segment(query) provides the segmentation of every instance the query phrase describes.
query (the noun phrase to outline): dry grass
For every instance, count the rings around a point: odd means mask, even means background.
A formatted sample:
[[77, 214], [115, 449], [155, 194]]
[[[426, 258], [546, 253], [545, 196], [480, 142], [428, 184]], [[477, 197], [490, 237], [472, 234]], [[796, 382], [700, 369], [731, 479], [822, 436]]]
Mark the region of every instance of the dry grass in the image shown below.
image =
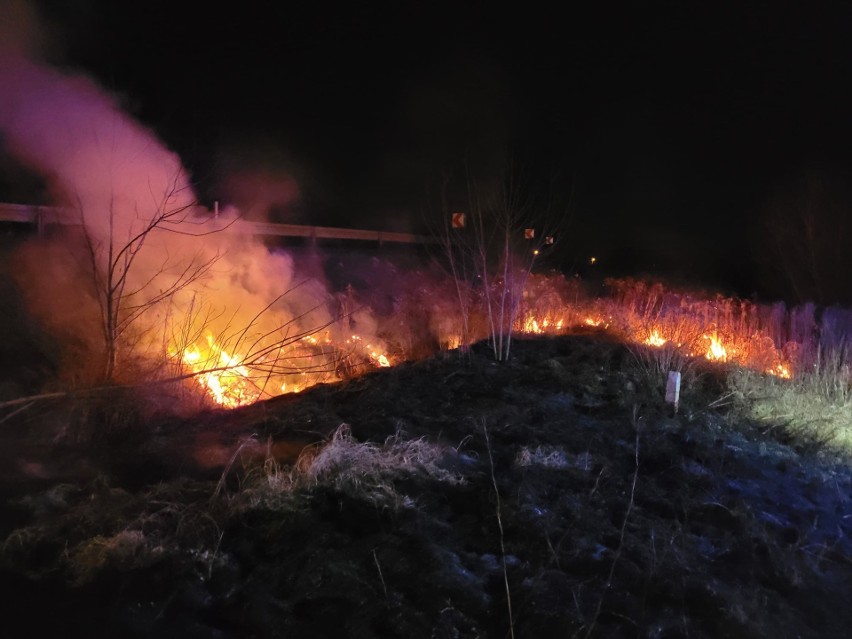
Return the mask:
[[75, 585], [83, 585], [93, 580], [104, 567], [110, 565], [126, 570], [143, 567], [151, 564], [166, 552], [164, 548], [146, 537], [141, 530], [124, 530], [108, 537], [100, 535], [87, 539], [70, 550], [66, 555], [67, 565], [74, 578]]
[[790, 381], [742, 368], [733, 369], [728, 376], [728, 384], [741, 412], [771, 429], [777, 429], [796, 444], [805, 448], [826, 449], [846, 457], [852, 457], [852, 387], [845, 349], [822, 353], [810, 370], [802, 370]]
[[659, 347], [640, 345], [630, 345], [629, 348], [635, 364], [634, 369], [638, 375], [640, 383], [656, 395], [664, 392], [669, 371], [681, 373], [683, 386], [690, 386], [697, 377], [697, 360], [674, 345], [666, 344]]
[[455, 484], [464, 482], [463, 476], [447, 468], [449, 462], [456, 454], [455, 449], [428, 442], [423, 438], [405, 439], [399, 434], [390, 437], [382, 445], [355, 441], [348, 424], [342, 424], [325, 444], [305, 450], [293, 468], [282, 468], [275, 460], [267, 459], [262, 471], [246, 482], [246, 487], [238, 497], [248, 505], [281, 508], [293, 507], [293, 496], [298, 492], [313, 490], [321, 486], [331, 488], [380, 506], [399, 508], [415, 506], [413, 500], [398, 490], [396, 484], [398, 480], [418, 477]]

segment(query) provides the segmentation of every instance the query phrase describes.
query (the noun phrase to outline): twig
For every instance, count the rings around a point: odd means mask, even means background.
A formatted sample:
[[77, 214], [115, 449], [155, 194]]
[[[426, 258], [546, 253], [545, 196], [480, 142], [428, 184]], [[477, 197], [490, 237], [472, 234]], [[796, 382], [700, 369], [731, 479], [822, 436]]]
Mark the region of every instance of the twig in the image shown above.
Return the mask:
[[511, 638], [514, 639], [514, 625], [512, 609], [511, 594], [508, 577], [504, 537], [504, 530], [502, 522], [501, 509], [501, 502], [495, 474], [493, 457], [486, 425], [483, 419], [483, 429], [490, 465], [490, 472], [496, 500], [496, 515], [500, 537], [500, 544], [502, 559], [504, 582], [507, 600], [507, 605], [509, 620], [509, 633]]
[[0, 425], [16, 415], [26, 410], [32, 406], [36, 402], [34, 400], [21, 406], [7, 415], [0, 419]]
[[725, 401], [727, 400], [736, 394], [736, 392], [730, 392], [720, 397], [712, 402], [708, 404], [708, 408], [714, 408], [714, 407], [727, 405], [731, 402]]
[[230, 460], [224, 469], [222, 474], [211, 498], [211, 500], [216, 499], [219, 495], [224, 487], [226, 478], [237, 457], [246, 445], [251, 441], [256, 441], [257, 435], [258, 434], [255, 433], [245, 438], [236, 449]]
[[0, 408], [4, 408], [24, 404], [28, 404], [30, 405], [36, 401], [42, 400], [62, 398], [72, 394], [71, 392], [60, 391], [62, 392], [52, 392], [28, 396], [0, 402]]
[[390, 605], [390, 601], [387, 588], [380, 565], [377, 555], [376, 550], [372, 548], [372, 553], [382, 586], [387, 604]]

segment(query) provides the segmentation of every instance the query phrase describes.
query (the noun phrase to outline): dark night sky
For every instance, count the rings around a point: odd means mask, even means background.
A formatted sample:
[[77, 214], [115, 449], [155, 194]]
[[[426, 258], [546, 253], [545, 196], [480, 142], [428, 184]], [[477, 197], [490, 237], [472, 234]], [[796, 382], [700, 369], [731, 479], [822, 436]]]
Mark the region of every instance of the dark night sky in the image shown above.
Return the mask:
[[[301, 195], [297, 205], [275, 209], [286, 220], [367, 228], [418, 228], [443, 173], [458, 175], [465, 162], [483, 175], [498, 174], [507, 156], [537, 178], [548, 177], [562, 195], [572, 194], [563, 266], [594, 253], [614, 272], [654, 271], [736, 288], [739, 293], [782, 291], [754, 264], [768, 258], [766, 222], [778, 225], [804, 180], [844, 186], [852, 168], [852, 89], [852, 9], [833, 3], [749, 2], [682, 2], [564, 3], [562, 12], [529, 2], [509, 9], [492, 2], [243, 2], [224, 5], [153, 1], [131, 4], [102, 0], [40, 4], [49, 36], [49, 60], [86, 71], [121, 97], [129, 112], [180, 154], [206, 200], [234, 198], [234, 175], [261, 174], [269, 181], [294, 179]], [[834, 216], [846, 216], [844, 188], [828, 186]]]

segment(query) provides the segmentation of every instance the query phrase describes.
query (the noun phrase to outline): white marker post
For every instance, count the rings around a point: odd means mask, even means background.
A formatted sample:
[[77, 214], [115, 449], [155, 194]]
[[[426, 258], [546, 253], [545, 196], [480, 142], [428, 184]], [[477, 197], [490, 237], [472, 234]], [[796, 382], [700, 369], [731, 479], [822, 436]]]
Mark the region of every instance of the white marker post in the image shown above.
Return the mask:
[[681, 380], [681, 372], [670, 371], [668, 375], [665, 398], [665, 402], [673, 404], [675, 414], [677, 414], [678, 408], [679, 396]]

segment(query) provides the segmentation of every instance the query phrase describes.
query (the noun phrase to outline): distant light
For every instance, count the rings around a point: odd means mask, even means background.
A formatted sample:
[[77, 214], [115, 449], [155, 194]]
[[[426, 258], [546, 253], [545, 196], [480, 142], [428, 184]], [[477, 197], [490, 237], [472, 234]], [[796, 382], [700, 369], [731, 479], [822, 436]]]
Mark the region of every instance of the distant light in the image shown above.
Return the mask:
[[593, 256], [589, 258], [589, 262], [592, 266], [593, 265], [597, 262], [597, 258], [594, 256]]
[[534, 256], [539, 254], [539, 249], [538, 251], [537, 249], [533, 251]]

